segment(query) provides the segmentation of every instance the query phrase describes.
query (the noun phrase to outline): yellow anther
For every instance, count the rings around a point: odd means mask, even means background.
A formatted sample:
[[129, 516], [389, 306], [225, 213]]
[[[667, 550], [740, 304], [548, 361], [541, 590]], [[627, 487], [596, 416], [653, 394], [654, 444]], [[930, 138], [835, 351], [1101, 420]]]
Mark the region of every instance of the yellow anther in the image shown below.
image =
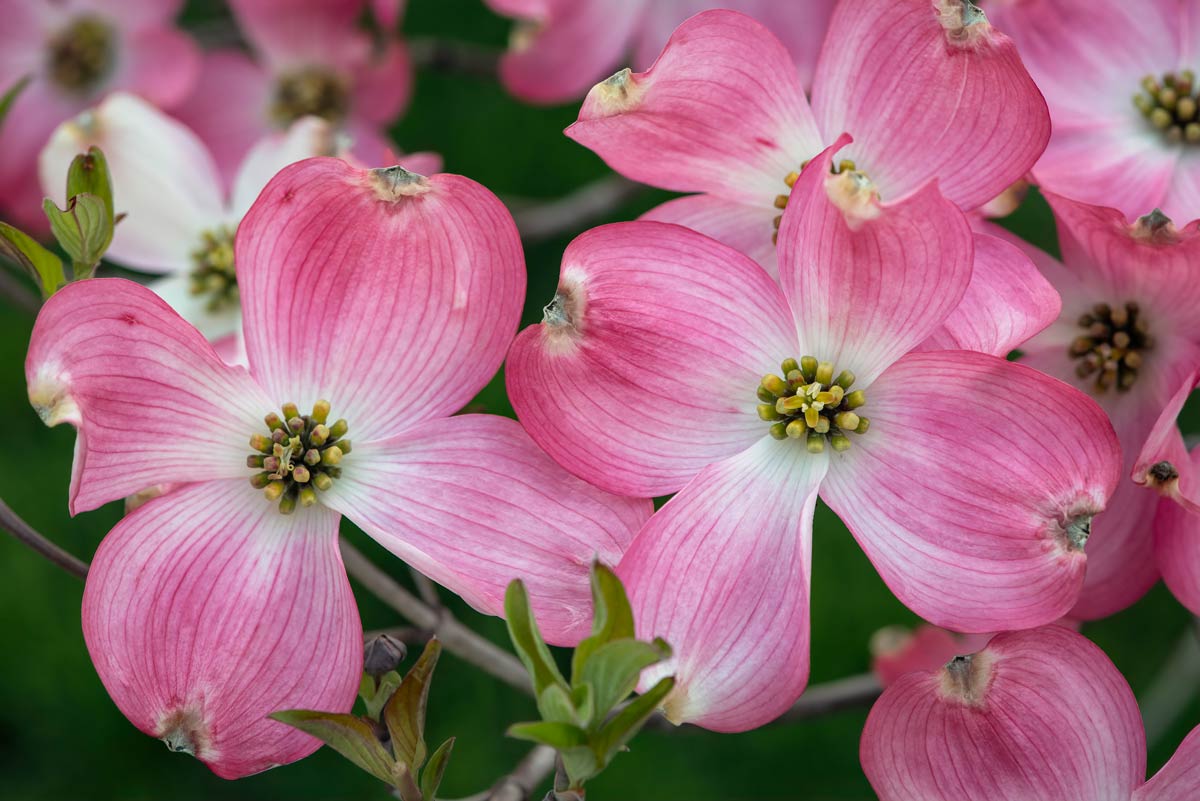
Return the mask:
[[250, 447], [264, 454], [271, 454], [274, 443], [266, 436], [259, 434], [255, 434], [251, 436], [249, 441]]
[[806, 446], [809, 453], [818, 454], [824, 452], [825, 444], [824, 438], [820, 433], [810, 432], [807, 437], [806, 442]]
[[861, 435], [867, 433], [870, 425], [870, 421], [864, 417], [860, 417], [858, 426], [855, 430], [856, 433]]
[[318, 489], [322, 491], [326, 491], [332, 487], [332, 479], [327, 473], [318, 473], [314, 478], [312, 484]]
[[762, 387], [777, 397], [785, 395], [788, 390], [787, 382], [782, 378], [774, 374], [768, 374], [763, 377], [761, 384]]
[[781, 364], [781, 371], [785, 376], [789, 376], [791, 372], [799, 370], [799, 364], [797, 360], [793, 358], [787, 358]]
[[299, 417], [299, 411], [298, 406], [294, 403], [285, 403], [282, 407], [283, 416], [285, 420], [289, 420]]
[[317, 498], [316, 491], [310, 486], [307, 486], [300, 489], [299, 494], [299, 500], [302, 507], [310, 507], [317, 503]]
[[783, 440], [787, 438], [786, 427], [784, 423], [776, 423], [769, 428], [769, 432], [772, 437], [777, 440]]
[[776, 196], [774, 200], [774, 204], [775, 208], [781, 209], [785, 209], [788, 203], [789, 197], [781, 194]]
[[805, 436], [808, 429], [805, 423], [802, 419], [794, 419], [786, 425], [786, 436], [795, 439], [799, 439]]
[[293, 513], [296, 507], [297, 501], [296, 495], [289, 494], [280, 499], [278, 510], [281, 514], [288, 515]]
[[819, 410], [811, 406], [804, 411], [804, 420], [808, 427], [815, 428], [820, 420]]
[[834, 421], [840, 429], [847, 431], [855, 431], [859, 425], [860, 419], [858, 415], [852, 411], [840, 412], [835, 416]]
[[790, 188], [793, 188], [795, 184], [798, 180], [800, 176], [799, 172], [795, 171], [788, 173], [784, 180], [785, 184]]
[[816, 382], [823, 385], [827, 385], [832, 383], [834, 365], [829, 362], [820, 362], [816, 368], [815, 377]]
[[836, 173], [851, 172], [856, 171], [856, 164], [853, 160], [847, 159], [843, 159], [838, 162]]
[[814, 380], [819, 361], [814, 357], [810, 356], [803, 356], [800, 361], [801, 370], [805, 378], [809, 381]]
[[325, 449], [322, 453], [322, 462], [329, 465], [336, 465], [340, 463], [344, 452], [340, 449], [336, 444]]
[[829, 418], [823, 416], [818, 418], [817, 425], [810, 427], [819, 434], [825, 434], [829, 432], [831, 427]]
[[318, 400], [314, 405], [311, 417], [314, 423], [321, 424], [326, 423], [331, 407], [330, 401], [325, 400]]
[[283, 494], [286, 486], [283, 481], [277, 480], [269, 483], [264, 490], [264, 494], [269, 501], [274, 501], [279, 499]]
[[780, 419], [781, 415], [776, 409], [776, 405], [766, 404], [758, 404], [757, 411], [760, 419], [766, 422], [776, 421]]
[[830, 437], [830, 443], [834, 450], [838, 452], [843, 452], [847, 450], [851, 447], [851, 442], [845, 435], [837, 434]]
[[838, 406], [842, 401], [846, 392], [839, 384], [833, 384], [828, 391], [833, 398], [831, 405]]
[[857, 390], [845, 396], [844, 401], [844, 405], [849, 409], [856, 409], [866, 404], [866, 394], [861, 390]]
[[798, 410], [802, 410], [805, 405], [804, 397], [797, 395], [779, 398], [776, 402], [773, 408], [779, 415], [787, 415]]
[[821, 409], [825, 406], [833, 405], [835, 403], [835, 399], [833, 393], [828, 391], [824, 391], [816, 394], [815, 399], [817, 403], [821, 404]]
[[856, 379], [855, 374], [849, 370], [842, 370], [833, 382], [844, 390], [848, 390], [852, 386]]

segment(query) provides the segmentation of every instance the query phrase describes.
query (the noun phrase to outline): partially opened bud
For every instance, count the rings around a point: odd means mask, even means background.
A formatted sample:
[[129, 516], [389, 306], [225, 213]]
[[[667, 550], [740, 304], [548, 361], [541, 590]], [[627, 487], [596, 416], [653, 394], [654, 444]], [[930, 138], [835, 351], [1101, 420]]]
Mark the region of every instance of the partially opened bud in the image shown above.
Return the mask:
[[398, 639], [385, 633], [370, 637], [365, 643], [363, 671], [377, 680], [386, 673], [397, 669], [407, 656], [407, 650], [405, 644]]

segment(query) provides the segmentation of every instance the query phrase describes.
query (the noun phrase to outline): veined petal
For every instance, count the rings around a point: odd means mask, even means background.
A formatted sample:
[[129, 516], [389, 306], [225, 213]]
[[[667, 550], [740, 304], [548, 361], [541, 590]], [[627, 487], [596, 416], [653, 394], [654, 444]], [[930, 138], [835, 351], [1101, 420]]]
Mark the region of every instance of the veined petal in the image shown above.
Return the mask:
[[997, 237], [977, 231], [974, 235], [974, 260], [971, 280], [959, 305], [935, 332], [919, 346], [918, 350], [972, 350], [998, 356], [1004, 356], [1053, 323], [1061, 313], [1062, 301], [1057, 291], [1041, 274], [1030, 258], [1017, 247]]
[[[1120, 477], [1120, 450], [1112, 427], [1101, 409], [1081, 393], [1034, 370], [987, 355], [961, 350], [907, 355], [869, 388], [867, 404], [859, 410], [870, 419], [870, 431], [854, 438], [850, 450], [835, 456], [821, 496], [844, 521], [895, 595], [911, 609], [934, 624], [959, 631], [981, 632], [1030, 627], [1053, 621], [1070, 610], [1083, 582], [1086, 559], [1083, 549], [1092, 516], [1103, 510]], [[1032, 414], [1030, 402], [1053, 415]]]
[[885, 200], [900, 199], [937, 177], [942, 194], [964, 209], [973, 209], [993, 198], [1029, 171], [1045, 148], [1050, 135], [1050, 119], [1045, 100], [1026, 71], [1011, 40], [990, 26], [980, 9], [964, 0], [866, 0], [840, 4], [834, 13], [814, 78], [813, 105], [820, 128], [829, 137], [846, 130], [855, 140], [840, 156], [854, 160], [875, 182]]
[[169, 110], [186, 100], [199, 78], [203, 62], [200, 48], [194, 39], [182, 31], [170, 28], [148, 28], [129, 34], [123, 43], [123, 51], [112, 83], [113, 87], [132, 92], [148, 99], [158, 107]]
[[1133, 793], [1133, 801], [1189, 801], [1200, 796], [1200, 726], [1191, 731], [1168, 762], [1142, 786]]
[[210, 297], [192, 292], [193, 280], [189, 273], [181, 272], [159, 278], [146, 285], [166, 302], [185, 320], [192, 325], [211, 343], [215, 343], [241, 331], [241, 312], [238, 304], [225, 304], [214, 310], [209, 308]]
[[152, 272], [166, 273], [190, 270], [192, 253], [201, 243], [201, 232], [224, 221], [226, 215], [220, 178], [214, 162], [203, 143], [186, 127], [135, 95], [115, 93], [94, 109], [58, 126], [39, 159], [42, 190], [61, 206], [65, 205], [64, 193], [68, 168], [75, 155], [94, 145], [102, 148], [113, 178], [114, 212], [128, 215], [115, 228], [108, 257], [123, 265]]
[[341, 156], [344, 149], [335, 127], [321, 117], [307, 116], [293, 123], [286, 131], [270, 133], [258, 140], [246, 155], [235, 177], [231, 197], [231, 216], [238, 221], [244, 216], [267, 183], [284, 167], [307, 158], [322, 156]]
[[146, 734], [163, 739], [171, 750], [192, 753], [222, 778], [238, 778], [305, 757], [320, 747], [318, 740], [265, 717], [273, 711], [298, 708], [349, 712], [361, 678], [362, 628], [337, 547], [338, 514], [319, 505], [284, 517], [243, 479], [190, 484], [151, 501], [123, 519], [101, 543], [89, 573], [83, 599], [83, 631], [91, 658], [108, 692], [126, 717]]
[[71, 514], [92, 509], [157, 484], [238, 477], [245, 481], [251, 476], [245, 465], [250, 435], [264, 429], [263, 416], [273, 405], [243, 368], [226, 366], [200, 334], [149, 289], [124, 279], [92, 279], [68, 284], [45, 303], [34, 326], [25, 366], [30, 401], [48, 426], [68, 422], [78, 430], [70, 496]]
[[578, 121], [567, 130], [567, 135], [600, 155], [612, 168], [633, 179], [659, 187], [684, 192], [707, 192], [751, 205], [770, 207], [777, 196], [788, 191], [784, 179], [820, 150], [822, 143], [792, 60], [783, 45], [761, 24], [737, 12], [717, 10], [698, 14], [678, 27], [653, 67], [641, 74], [623, 71], [594, 87], [585, 99]]
[[[1158, 568], [1166, 585], [1177, 599], [1194, 614], [1200, 614], [1200, 515], [1176, 503], [1163, 499], [1157, 499], [1157, 511], [1154, 517], [1154, 553]], [[1196, 463], [1200, 458], [1200, 449], [1196, 449], [1188, 458], [1188, 470], [1194, 472], [1200, 468]]]
[[848, 139], [844, 137], [807, 165], [794, 188], [780, 228], [778, 249], [780, 282], [790, 303], [804, 353], [853, 371], [862, 385], [867, 385], [893, 362], [936, 331], [962, 300], [972, 276], [973, 238], [966, 217], [931, 184], [898, 203], [880, 204], [869, 184], [851, 170], [831, 175], [832, 154]]
[[649, 222], [630, 222], [599, 227], [580, 236], [565, 250], [558, 291], [541, 324], [525, 329], [512, 345], [506, 370], [508, 393], [520, 420], [537, 443], [572, 473], [612, 492], [640, 497], [658, 496], [678, 490], [707, 465], [740, 452], [765, 434], [767, 425], [758, 417], [756, 391], [764, 374], [778, 372], [783, 359], [797, 358], [783, 295], [770, 277], [747, 257], [711, 239], [678, 226]]
[[1180, 430], [1176, 421], [1188, 398], [1200, 382], [1200, 370], [1191, 376], [1179, 389], [1169, 401], [1151, 430], [1133, 467], [1132, 476], [1134, 482], [1157, 491], [1193, 512], [1200, 513], [1200, 478], [1195, 473]]
[[317, 158], [290, 165], [271, 180], [243, 220], [236, 239], [237, 269], [251, 371], [279, 402], [294, 402], [307, 409], [318, 399], [329, 399], [338, 415], [349, 420], [355, 441], [390, 437], [407, 425], [454, 412], [466, 404], [497, 371], [517, 326], [524, 294], [525, 274], [520, 242], [513, 220], [499, 200], [484, 187], [464, 177], [445, 174], [425, 178], [396, 167], [363, 171], [337, 159]]
[[887, 689], [872, 709], [863, 732], [860, 753], [863, 769], [881, 801], [1049, 801], [1066, 798], [1093, 801], [1127, 801], [1144, 774], [1146, 761], [1145, 737], [1140, 714], [1130, 686], [1100, 649], [1079, 634], [1056, 625], [1036, 630], [999, 634], [982, 650], [967, 659], [956, 659], [937, 672], [909, 673]]
[[743, 731], [765, 724], [784, 712], [806, 688], [809, 670], [809, 606], [812, 522], [818, 487], [829, 465], [826, 454], [810, 454], [800, 443], [763, 438], [749, 449], [703, 471], [652, 518], [639, 534], [617, 570], [629, 592], [640, 637], [662, 636], [673, 648], [673, 659], [643, 671], [640, 684], [646, 689], [665, 675], [675, 675], [678, 684], [665, 703], [665, 715], [675, 723], [687, 722], [718, 731]]
[[936, 671], [956, 656], [973, 653], [985, 647], [993, 635], [989, 633], [959, 635], [928, 624], [922, 624], [912, 631], [900, 626], [890, 626], [875, 632], [871, 639], [872, 671], [883, 687], [888, 687], [904, 675], [917, 671]]
[[668, 201], [643, 214], [639, 219], [682, 225], [738, 250], [755, 260], [773, 277], [779, 275], [772, 220], [778, 213], [777, 209], [739, 203], [711, 195], [690, 195]]
[[611, 496], [566, 473], [540, 450], [514, 420], [488, 415], [465, 415], [427, 422], [393, 439], [356, 445], [341, 477], [322, 498], [411, 565], [458, 594], [483, 613], [502, 615], [505, 589], [510, 581], [519, 577], [528, 585], [537, 621], [548, 641], [573, 645], [588, 633], [591, 617], [588, 571], [593, 558], [614, 565], [653, 510], [650, 501]]

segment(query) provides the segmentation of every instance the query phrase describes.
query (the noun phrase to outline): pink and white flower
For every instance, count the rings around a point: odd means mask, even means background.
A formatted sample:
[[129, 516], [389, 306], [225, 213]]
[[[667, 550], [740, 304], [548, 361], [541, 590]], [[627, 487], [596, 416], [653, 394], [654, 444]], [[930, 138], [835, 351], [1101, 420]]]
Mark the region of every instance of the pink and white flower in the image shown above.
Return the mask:
[[209, 145], [224, 179], [230, 182], [249, 149], [267, 133], [284, 130], [303, 116], [320, 116], [350, 137], [354, 153], [366, 164], [392, 164], [394, 147], [387, 138], [386, 129], [407, 106], [413, 77], [406, 49], [390, 28], [376, 41], [357, 24], [367, 4], [365, 0], [230, 0], [230, 5], [255, 57], [230, 49], [207, 53], [199, 83], [187, 103], [175, 113]]
[[842, 518], [897, 597], [935, 625], [975, 632], [1042, 625], [1065, 614], [1084, 581], [1088, 523], [1103, 508], [1119, 477], [1119, 450], [1104, 413], [1082, 393], [1029, 368], [974, 351], [916, 351], [959, 306], [972, 277], [973, 237], [964, 215], [931, 185], [885, 206], [855, 171], [830, 172], [839, 142], [815, 158], [795, 184], [779, 235], [779, 283], [747, 256], [683, 227], [643, 221], [602, 227], [580, 236], [565, 252], [558, 293], [542, 324], [522, 331], [509, 354], [507, 381], [514, 409], [534, 440], [571, 472], [608, 491], [639, 496], [675, 495], [641, 531], [617, 569], [630, 591], [641, 636], [663, 636], [675, 648], [675, 659], [642, 675], [645, 683], [674, 672], [679, 685], [666, 704], [668, 717], [719, 730], [751, 729], [782, 713], [806, 687], [809, 658], [808, 604], [812, 517], [818, 494]]
[[862, 767], [881, 801], [1188, 801], [1200, 797], [1200, 728], [1192, 730], [1162, 770], [1146, 781], [1146, 739], [1142, 720], [1131, 688], [1103, 651], [1079, 634], [1052, 625], [1038, 630], [999, 634], [979, 653], [955, 658], [940, 670], [909, 673], [885, 691], [868, 716], [861, 743]]
[[177, 0], [0, 0], [0, 92], [6, 91], [24, 77], [30, 78], [0, 129], [0, 198], [11, 220], [37, 230], [45, 229], [37, 178], [36, 157], [56, 125], [85, 109], [113, 90], [131, 91], [166, 109], [183, 102], [199, 76], [200, 54], [192, 39], [175, 27], [173, 21], [183, 3]]
[[520, 241], [512, 219], [497, 198], [475, 182], [456, 175], [417, 176], [402, 169], [362, 170], [326, 157], [290, 165], [272, 179], [239, 227], [236, 248], [249, 370], [224, 363], [200, 334], [148, 289], [123, 279], [95, 279], [70, 284], [46, 303], [34, 327], [26, 368], [30, 399], [48, 425], [68, 422], [79, 429], [69, 508], [76, 514], [162, 483], [177, 486], [127, 515], [100, 544], [82, 600], [84, 636], [99, 676], [123, 713], [140, 729], [198, 757], [224, 778], [242, 776], [303, 757], [319, 742], [264, 716], [283, 707], [349, 711], [361, 676], [362, 629], [336, 543], [343, 514], [386, 548], [484, 613], [500, 614], [506, 585], [515, 576], [527, 581], [541, 628], [554, 642], [573, 642], [590, 627], [588, 568], [594, 556], [614, 563], [650, 512], [650, 503], [610, 496], [565, 473], [534, 445], [516, 421], [488, 415], [451, 416], [483, 387], [498, 368], [519, 321], [525, 278]]
[[1200, 254], [1200, 224], [1193, 223], [1179, 230], [1162, 214], [1147, 215], [1131, 226], [1119, 210], [1088, 205], [1046, 192], [1058, 224], [1062, 263], [1029, 247], [1044, 274], [1062, 295], [1063, 307], [1058, 321], [1023, 346], [1024, 362], [1090, 393], [1112, 419], [1124, 452], [1123, 478], [1106, 512], [1094, 520], [1086, 584], [1073, 616], [1088, 619], [1106, 616], [1129, 606], [1146, 592], [1158, 577], [1152, 544], [1152, 529], [1158, 497], [1127, 478], [1163, 409], [1200, 366], [1200, 281], [1196, 280]]
[[557, 103], [581, 98], [594, 83], [614, 71], [630, 53], [638, 67], [649, 66], [676, 26], [690, 16], [707, 9], [727, 8], [748, 14], [766, 25], [787, 45], [805, 87], [809, 86], [820, 45], [836, 0], [790, 0], [784, 4], [775, 0], [717, 0], [484, 0], [495, 12], [518, 19], [512, 34], [510, 48], [499, 68], [504, 85], [516, 96], [538, 103]]
[[1032, 172], [1037, 182], [1052, 192], [1089, 203], [1119, 208], [1129, 219], [1160, 209], [1171, 218], [1188, 220], [1200, 217], [1200, 85], [1194, 72], [1200, 68], [1200, 40], [1195, 23], [1200, 19], [1200, 1], [1188, 0], [989, 0], [986, 11], [1016, 41], [1023, 59], [1049, 104], [1054, 126], [1050, 144]]

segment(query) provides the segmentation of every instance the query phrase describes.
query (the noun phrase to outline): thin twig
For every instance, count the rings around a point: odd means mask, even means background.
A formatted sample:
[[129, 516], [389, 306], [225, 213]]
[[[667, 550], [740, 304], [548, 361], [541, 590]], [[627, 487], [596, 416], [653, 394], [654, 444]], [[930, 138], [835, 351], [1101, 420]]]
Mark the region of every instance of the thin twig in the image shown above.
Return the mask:
[[419, 596], [423, 602], [435, 610], [440, 609], [443, 605], [439, 596], [436, 586], [432, 580], [416, 569], [410, 567], [410, 571]]
[[364, 641], [370, 640], [381, 635], [387, 635], [408, 645], [416, 643], [425, 644], [433, 635], [432, 631], [413, 626], [396, 626], [364, 631]]
[[507, 202], [512, 209], [514, 219], [523, 239], [527, 242], [536, 242], [566, 233], [580, 233], [592, 223], [612, 213], [615, 209], [645, 190], [645, 186], [629, 180], [619, 175], [611, 175], [592, 182], [556, 200], [544, 202], [508, 198]]
[[1190, 700], [1194, 698], [1200, 685], [1200, 641], [1194, 626], [1189, 626], [1161, 667], [1153, 682], [1139, 700], [1146, 732], [1147, 745], [1152, 748], [1168, 731], [1186, 709]]
[[59, 567], [80, 578], [85, 578], [90, 566], [58, 546], [30, 526], [14, 512], [4, 501], [0, 499], [0, 527], [5, 530]]
[[511, 773], [501, 778], [488, 790], [457, 800], [458, 801], [525, 801], [536, 788], [554, 771], [557, 755], [553, 748], [543, 745], [537, 745], [526, 754]]
[[430, 38], [416, 38], [409, 40], [408, 45], [411, 60], [414, 66], [442, 72], [448, 72], [490, 79], [495, 78], [501, 53], [497, 50], [483, 46], [461, 41]]
[[445, 607], [435, 610], [405, 589], [343, 538], [341, 542], [342, 556], [349, 574], [357, 579], [371, 592], [418, 627], [428, 629], [435, 633], [446, 650], [527, 694], [532, 694], [532, 686], [524, 667], [517, 658], [459, 622]]

